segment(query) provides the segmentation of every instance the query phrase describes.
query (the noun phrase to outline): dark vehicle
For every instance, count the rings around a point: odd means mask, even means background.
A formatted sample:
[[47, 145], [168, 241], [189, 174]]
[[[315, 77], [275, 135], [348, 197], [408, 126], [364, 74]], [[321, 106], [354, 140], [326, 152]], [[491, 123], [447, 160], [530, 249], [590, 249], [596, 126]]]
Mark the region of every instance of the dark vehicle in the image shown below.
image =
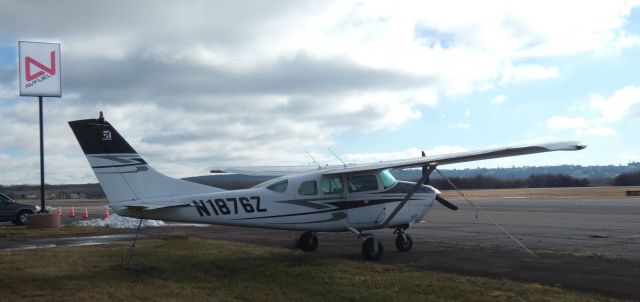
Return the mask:
[[0, 222], [5, 221], [11, 221], [17, 225], [22, 225], [27, 223], [29, 215], [36, 213], [39, 209], [37, 206], [17, 203], [10, 198], [4, 194], [0, 193]]

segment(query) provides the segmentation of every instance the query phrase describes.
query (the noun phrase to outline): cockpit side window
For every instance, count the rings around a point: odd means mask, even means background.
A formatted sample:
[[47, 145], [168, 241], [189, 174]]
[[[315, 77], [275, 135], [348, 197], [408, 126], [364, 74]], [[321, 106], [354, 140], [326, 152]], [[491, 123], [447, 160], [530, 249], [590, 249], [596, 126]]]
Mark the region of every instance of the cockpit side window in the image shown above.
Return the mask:
[[314, 179], [309, 181], [303, 182], [300, 186], [298, 190], [298, 194], [303, 195], [317, 195], [317, 183]]
[[270, 185], [265, 188], [269, 189], [269, 190], [281, 193], [285, 192], [287, 188], [288, 184], [288, 180], [283, 180], [278, 182], [277, 182]]
[[388, 169], [385, 169], [379, 173], [379, 176], [384, 189], [388, 189], [394, 186], [397, 182], [397, 181], [393, 175], [392, 175]]
[[358, 175], [354, 176], [348, 177], [348, 184], [349, 192], [355, 192], [374, 191], [378, 189], [378, 184], [376, 175]]
[[343, 189], [343, 185], [342, 178], [340, 177], [327, 177], [323, 178], [323, 193], [326, 194], [338, 194], [342, 193]]

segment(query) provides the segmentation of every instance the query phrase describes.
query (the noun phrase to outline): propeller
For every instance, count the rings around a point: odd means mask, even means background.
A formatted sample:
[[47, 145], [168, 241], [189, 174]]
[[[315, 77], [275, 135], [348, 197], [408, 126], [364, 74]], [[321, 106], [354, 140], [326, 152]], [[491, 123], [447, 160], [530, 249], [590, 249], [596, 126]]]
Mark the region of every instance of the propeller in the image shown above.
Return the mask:
[[[417, 184], [421, 184], [424, 183], [425, 185], [429, 185], [429, 178], [430, 174], [434, 171], [436, 166], [434, 165], [426, 165], [422, 167], [422, 174], [423, 176]], [[437, 195], [436, 197], [436, 201], [437, 201], [444, 206], [452, 210], [458, 210], [458, 207], [453, 204], [440, 196], [441, 195]], [[422, 151], [422, 157], [426, 156], [424, 151]]]
[[[417, 183], [422, 184], [429, 185], [429, 175], [430, 175], [432, 171], [429, 171], [429, 167], [425, 165], [425, 166], [422, 167], [422, 176], [427, 175], [427, 177], [422, 181]], [[421, 151], [422, 157], [424, 157], [426, 156], [424, 151]]]
[[436, 201], [437, 201], [444, 206], [452, 210], [458, 210], [458, 207], [440, 196], [441, 195], [437, 195], [436, 197]]

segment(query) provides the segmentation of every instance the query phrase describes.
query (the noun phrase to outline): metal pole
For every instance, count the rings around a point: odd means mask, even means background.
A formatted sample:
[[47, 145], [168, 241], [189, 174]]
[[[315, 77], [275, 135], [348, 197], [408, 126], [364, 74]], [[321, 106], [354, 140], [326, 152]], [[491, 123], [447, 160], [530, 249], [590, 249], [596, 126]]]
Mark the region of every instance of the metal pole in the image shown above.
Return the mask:
[[40, 213], [49, 213], [45, 208], [45, 190], [44, 185], [45, 187], [44, 174], [44, 156], [43, 133], [43, 97], [39, 95], [39, 129], [40, 133], [39, 137], [40, 141], [40, 192], [41, 206]]

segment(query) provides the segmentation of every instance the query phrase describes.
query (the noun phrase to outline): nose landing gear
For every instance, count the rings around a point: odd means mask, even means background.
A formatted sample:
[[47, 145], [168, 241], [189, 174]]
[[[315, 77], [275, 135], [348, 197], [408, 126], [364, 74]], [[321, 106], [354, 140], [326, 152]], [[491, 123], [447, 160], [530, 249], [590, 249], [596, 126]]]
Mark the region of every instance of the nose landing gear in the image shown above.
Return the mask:
[[403, 231], [399, 231], [395, 243], [397, 250], [401, 252], [407, 252], [411, 249], [413, 245], [413, 241], [411, 237]]
[[398, 226], [393, 233], [393, 234], [397, 234], [397, 237], [395, 243], [397, 250], [401, 252], [406, 252], [410, 251], [413, 245], [413, 241], [411, 237], [407, 234], [406, 235], [405, 231], [410, 226], [406, 225], [402, 225], [404, 226]]

